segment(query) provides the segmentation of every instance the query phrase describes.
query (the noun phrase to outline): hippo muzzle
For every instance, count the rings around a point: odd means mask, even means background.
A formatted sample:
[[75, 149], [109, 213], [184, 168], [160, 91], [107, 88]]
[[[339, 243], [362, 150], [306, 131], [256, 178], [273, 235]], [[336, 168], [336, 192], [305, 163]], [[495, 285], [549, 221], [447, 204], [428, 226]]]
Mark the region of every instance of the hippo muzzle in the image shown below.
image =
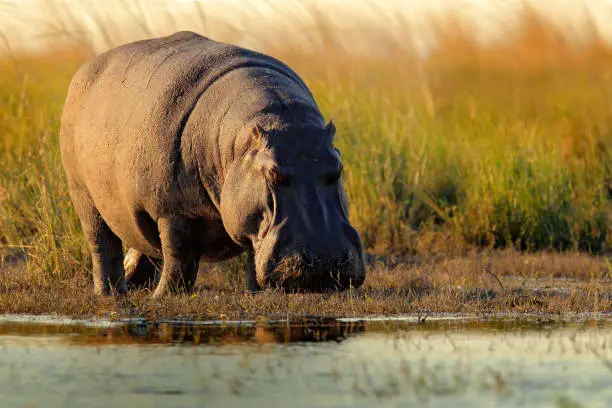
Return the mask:
[[290, 292], [302, 291], [307, 292], [322, 292], [342, 290], [361, 287], [365, 279], [365, 266], [362, 247], [358, 232], [349, 224], [343, 221], [344, 227], [336, 229], [333, 234], [314, 236], [309, 240], [295, 239], [296, 235], [292, 230], [289, 222], [278, 231], [270, 232], [260, 247], [255, 250], [255, 258], [258, 284], [262, 287], [280, 288]]

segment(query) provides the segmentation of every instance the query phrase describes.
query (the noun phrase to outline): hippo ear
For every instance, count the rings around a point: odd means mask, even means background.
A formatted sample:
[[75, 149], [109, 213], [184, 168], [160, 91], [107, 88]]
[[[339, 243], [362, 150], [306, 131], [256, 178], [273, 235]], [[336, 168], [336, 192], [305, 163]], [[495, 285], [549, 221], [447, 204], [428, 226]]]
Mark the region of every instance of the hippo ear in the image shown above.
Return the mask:
[[333, 120], [330, 119], [330, 120], [326, 126], [325, 130], [332, 138], [335, 136], [336, 132], [336, 128], [334, 122], [333, 124]]

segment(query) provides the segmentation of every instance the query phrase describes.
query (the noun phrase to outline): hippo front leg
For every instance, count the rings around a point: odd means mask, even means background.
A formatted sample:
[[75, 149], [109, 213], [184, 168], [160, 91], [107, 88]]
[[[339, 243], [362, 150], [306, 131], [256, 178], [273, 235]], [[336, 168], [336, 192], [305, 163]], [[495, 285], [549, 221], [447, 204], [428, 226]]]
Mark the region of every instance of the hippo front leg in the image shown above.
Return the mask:
[[251, 248], [247, 252], [246, 280], [247, 284], [247, 290], [252, 293], [257, 292], [262, 290], [256, 278], [256, 269], [254, 256], [254, 252]]
[[169, 293], [184, 292], [191, 292], [194, 286], [198, 270], [200, 254], [196, 253], [194, 242], [193, 223], [189, 219], [182, 217], [174, 217], [170, 218], [163, 218], [158, 221], [163, 260], [163, 266], [160, 281], [152, 297], [159, 298]]

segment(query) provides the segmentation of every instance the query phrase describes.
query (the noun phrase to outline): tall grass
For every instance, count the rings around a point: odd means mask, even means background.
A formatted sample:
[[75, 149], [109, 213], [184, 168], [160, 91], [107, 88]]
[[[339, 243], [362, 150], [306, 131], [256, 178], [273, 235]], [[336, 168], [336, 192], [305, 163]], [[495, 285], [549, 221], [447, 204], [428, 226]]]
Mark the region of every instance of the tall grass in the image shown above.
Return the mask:
[[[443, 242], [474, 244], [496, 246], [516, 246], [526, 249], [579, 249], [600, 252], [610, 240], [610, 225], [606, 226], [610, 171], [610, 107], [607, 101], [609, 89], [606, 79], [599, 70], [571, 71], [561, 68], [535, 73], [481, 70], [471, 66], [432, 67], [429, 76], [432, 88], [426, 93], [420, 91], [419, 76], [405, 67], [385, 73], [385, 66], [312, 86], [325, 112], [334, 117], [341, 132], [337, 140], [347, 163], [347, 185], [354, 220], [369, 246], [400, 249], [417, 247], [427, 235], [443, 235]], [[392, 80], [373, 80], [375, 71]]]
[[[386, 59], [355, 57], [334, 46], [333, 41], [318, 55], [265, 50], [289, 63], [309, 84], [325, 115], [333, 118], [338, 129], [337, 143], [344, 157], [351, 218], [370, 250], [385, 252], [461, 251], [473, 247], [516, 247], [529, 250], [548, 249], [605, 252], [612, 244], [611, 196], [612, 184], [612, 51], [596, 41], [577, 50], [557, 40], [542, 23], [531, 22], [520, 36], [495, 49], [479, 49], [463, 38], [458, 30], [448, 34], [443, 46], [426, 62], [417, 60], [403, 50]], [[58, 125], [62, 104], [71, 75], [89, 55], [68, 49], [37, 56], [16, 56], [0, 61], [0, 246], [25, 249], [31, 266], [57, 276], [87, 269], [89, 258], [68, 196], [58, 148]]]
[[47, 271], [58, 278], [88, 265], [88, 255], [77, 218], [70, 201], [60, 159], [58, 138], [59, 122], [63, 101], [70, 78], [84, 58], [82, 54], [58, 51], [52, 55], [17, 59], [13, 58], [0, 62], [0, 130], [2, 137], [0, 148], [0, 245], [13, 251], [25, 251], [28, 255], [26, 259], [34, 269]]

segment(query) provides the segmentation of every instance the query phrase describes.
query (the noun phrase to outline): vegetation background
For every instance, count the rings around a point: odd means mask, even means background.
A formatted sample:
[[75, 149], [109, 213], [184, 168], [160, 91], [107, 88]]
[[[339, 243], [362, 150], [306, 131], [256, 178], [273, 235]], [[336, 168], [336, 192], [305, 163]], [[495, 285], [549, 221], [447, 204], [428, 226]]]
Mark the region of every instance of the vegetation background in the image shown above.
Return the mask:
[[[467, 27], [458, 19], [431, 19], [428, 29], [432, 37], [415, 41], [412, 33], [419, 19], [387, 14], [380, 8], [377, 21], [391, 21], [392, 31], [372, 23], [341, 30], [326, 8], [315, 2], [302, 2], [292, 18], [302, 21], [309, 31], [295, 31], [301, 42], [291, 42], [291, 30], [275, 44], [262, 26], [256, 41], [240, 27], [209, 17], [206, 2], [193, 3], [191, 28], [219, 39], [256, 47], [288, 63], [307, 81], [327, 118], [332, 117], [338, 129], [337, 144], [343, 155], [352, 222], [359, 229], [369, 253], [386, 256], [443, 255], [457, 256], [494, 249], [533, 251], [582, 252], [605, 260], [612, 246], [612, 45], [592, 23], [579, 30], [581, 36], [548, 20], [529, 2], [520, 3], [508, 33], [489, 43], [477, 39], [478, 27]], [[137, 38], [153, 35], [155, 24], [138, 10], [139, 1], [120, 1], [130, 13], [120, 26], [90, 3], [86, 19], [79, 19], [71, 1], [46, 2], [45, 27], [49, 36], [36, 47], [11, 47], [10, 37], [0, 31], [0, 243], [3, 261], [23, 260], [28, 270], [41, 276], [59, 278], [89, 274], [89, 254], [67, 192], [58, 146], [59, 117], [69, 81], [79, 65], [100, 51], [122, 41], [119, 35], [129, 20]], [[171, 6], [160, 11], [169, 32], [181, 27], [172, 19]], [[16, 4], [0, 2], [5, 22]]]

